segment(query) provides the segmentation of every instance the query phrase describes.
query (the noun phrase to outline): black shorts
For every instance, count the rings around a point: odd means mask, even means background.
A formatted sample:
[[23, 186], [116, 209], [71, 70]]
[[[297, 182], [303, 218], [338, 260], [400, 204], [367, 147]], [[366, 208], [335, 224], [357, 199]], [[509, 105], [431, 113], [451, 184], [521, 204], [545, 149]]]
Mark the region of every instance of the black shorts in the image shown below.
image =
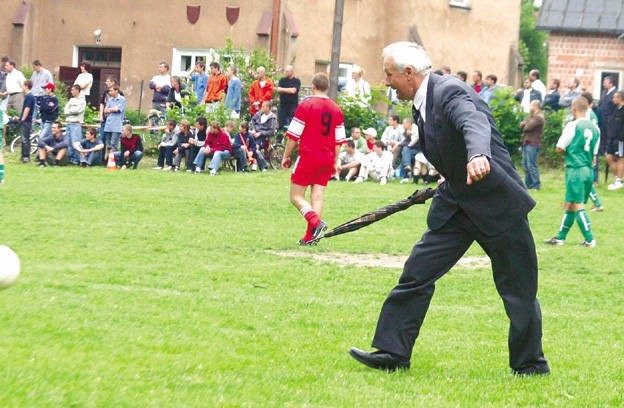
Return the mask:
[[624, 157], [624, 141], [622, 141], [618, 140], [614, 138], [607, 141], [606, 152], [609, 155], [614, 155], [618, 157]]

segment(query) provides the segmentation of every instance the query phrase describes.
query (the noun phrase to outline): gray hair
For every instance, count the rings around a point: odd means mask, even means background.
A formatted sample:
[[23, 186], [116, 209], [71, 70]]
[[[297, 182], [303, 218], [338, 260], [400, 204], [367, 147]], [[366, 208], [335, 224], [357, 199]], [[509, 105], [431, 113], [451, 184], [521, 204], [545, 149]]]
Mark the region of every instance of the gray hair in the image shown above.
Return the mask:
[[383, 49], [383, 58], [391, 58], [393, 61], [396, 68], [399, 72], [403, 72], [408, 66], [412, 67], [416, 72], [425, 74], [431, 71], [432, 63], [425, 49], [420, 45], [413, 42], [402, 41], [390, 44]]

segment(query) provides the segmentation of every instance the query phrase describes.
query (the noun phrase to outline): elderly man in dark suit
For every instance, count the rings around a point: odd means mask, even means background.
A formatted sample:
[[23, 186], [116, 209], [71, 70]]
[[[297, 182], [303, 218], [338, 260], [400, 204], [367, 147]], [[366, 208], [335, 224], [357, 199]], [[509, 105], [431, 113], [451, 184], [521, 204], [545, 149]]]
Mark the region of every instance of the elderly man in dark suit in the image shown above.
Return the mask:
[[488, 107], [472, 88], [451, 76], [440, 76], [430, 72], [431, 62], [424, 49], [415, 43], [399, 42], [387, 46], [382, 54], [387, 86], [396, 89], [399, 99], [413, 101], [414, 118], [421, 131], [420, 143], [426, 157], [444, 177], [435, 194], [427, 218], [428, 228], [408, 258], [398, 284], [389, 294], [382, 308], [372, 346], [378, 351], [366, 352], [353, 347], [349, 352], [355, 359], [372, 368], [391, 370], [409, 367], [412, 350], [434, 292], [435, 282], [458, 261], [475, 240], [491, 258], [495, 284], [510, 320], [509, 341], [509, 363], [513, 373], [520, 375], [549, 374], [549, 368], [541, 347], [542, 327], [540, 306], [536, 296], [538, 280], [537, 257], [527, 215], [536, 203], [528, 193], [514, 167]]

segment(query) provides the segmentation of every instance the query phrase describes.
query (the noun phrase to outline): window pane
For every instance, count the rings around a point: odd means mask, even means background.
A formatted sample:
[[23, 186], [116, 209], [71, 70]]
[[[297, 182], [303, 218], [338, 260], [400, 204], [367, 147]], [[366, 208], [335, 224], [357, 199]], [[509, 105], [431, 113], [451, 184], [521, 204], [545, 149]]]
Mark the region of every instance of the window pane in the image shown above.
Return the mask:
[[190, 55], [182, 55], [180, 59], [180, 71], [189, 71], [191, 68], [192, 60], [192, 56]]

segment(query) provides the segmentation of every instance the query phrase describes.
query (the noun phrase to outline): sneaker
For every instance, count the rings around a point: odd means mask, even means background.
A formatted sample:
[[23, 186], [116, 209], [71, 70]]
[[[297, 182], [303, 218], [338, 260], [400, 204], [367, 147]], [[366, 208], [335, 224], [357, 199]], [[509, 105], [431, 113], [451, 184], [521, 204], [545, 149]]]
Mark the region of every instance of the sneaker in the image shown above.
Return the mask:
[[595, 206], [589, 211], [596, 212], [603, 212], [604, 210], [604, 206]]
[[312, 238], [308, 241], [305, 242], [305, 244], [310, 245], [316, 245], [321, 238], [323, 237], [324, 233], [327, 229], [327, 224], [323, 221], [321, 221], [314, 229]]
[[203, 172], [203, 170], [199, 168], [198, 168], [194, 170], [194, 174], [199, 174]]
[[558, 238], [554, 237], [553, 238], [545, 240], [544, 242], [547, 244], [553, 245], [556, 246], [560, 246], [564, 245], [565, 240], [556, 239]]
[[30, 162], [30, 158], [28, 157], [24, 157], [21, 159], [22, 163], [28, 163]]
[[386, 185], [387, 183], [387, 179], [386, 177], [382, 177], [380, 181], [380, 185]]
[[596, 241], [594, 238], [594, 240], [587, 242], [589, 241], [583, 241], [582, 243], [578, 244], [583, 247], [595, 247], [596, 245]]
[[157, 166], [152, 168], [154, 169], [152, 170], [161, 170], [164, 168], [161, 166]]
[[186, 172], [188, 173], [192, 173], [195, 172], [191, 169], [186, 169]]
[[409, 182], [411, 180], [408, 178], [403, 178], [400, 182], [400, 184], [405, 184]]
[[38, 165], [38, 167], [44, 168], [42, 167], [47, 167], [46, 163], [44, 162], [46, 161], [40, 161]]
[[624, 187], [624, 183], [620, 180], [616, 180], [615, 182], [609, 185], [608, 186], [608, 190], [616, 190], [621, 188]]
[[408, 173], [412, 171], [412, 170], [411, 166], [405, 166], [404, 169], [405, 172]]
[[267, 172], [267, 170], [268, 169], [264, 168], [260, 171], [264, 173], [265, 172]]
[[362, 177], [357, 177], [355, 181], [353, 182], [356, 183], [362, 183], [364, 181]]
[[252, 172], [253, 171], [255, 171], [259, 168], [258, 167], [256, 163], [253, 163], [251, 167]]
[[164, 171], [170, 171], [172, 168], [172, 166], [166, 166], [161, 169]]
[[209, 176], [215, 176], [217, 174], [216, 170], [212, 169], [211, 169], [209, 174], [211, 175]]
[[179, 167], [177, 166], [173, 166], [171, 170], [174, 172], [175, 172], [179, 171]]

